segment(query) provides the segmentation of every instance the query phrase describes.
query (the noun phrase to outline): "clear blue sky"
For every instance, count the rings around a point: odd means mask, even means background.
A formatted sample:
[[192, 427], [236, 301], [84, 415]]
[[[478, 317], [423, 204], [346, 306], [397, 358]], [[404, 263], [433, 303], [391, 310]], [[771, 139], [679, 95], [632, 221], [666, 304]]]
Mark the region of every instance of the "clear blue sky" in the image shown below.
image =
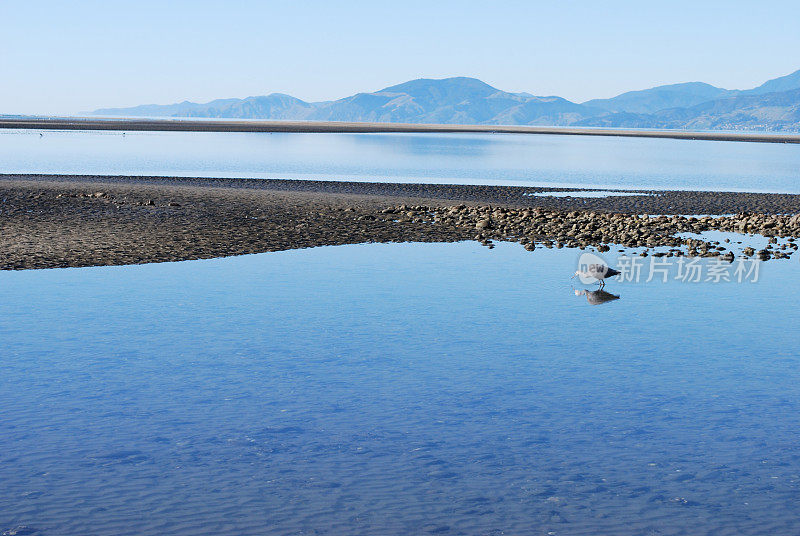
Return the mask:
[[68, 1], [0, 0], [0, 113], [75, 113], [102, 107], [235, 97], [282, 92], [307, 100], [329, 100], [421, 77], [475, 76], [503, 90], [562, 96], [576, 102], [666, 83], [700, 80], [732, 89], [750, 87], [800, 68], [800, 2], [792, 1], [520, 1], [375, 0], [363, 1], [154, 1], [142, 0]]

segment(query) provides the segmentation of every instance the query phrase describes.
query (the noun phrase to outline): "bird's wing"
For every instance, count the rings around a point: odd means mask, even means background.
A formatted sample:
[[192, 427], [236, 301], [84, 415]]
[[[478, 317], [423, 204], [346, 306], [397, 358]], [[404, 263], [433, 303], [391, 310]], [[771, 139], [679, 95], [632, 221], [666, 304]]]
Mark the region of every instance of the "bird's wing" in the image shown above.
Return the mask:
[[603, 275], [607, 274], [608, 267], [602, 264], [592, 264], [587, 266], [587, 270], [590, 274], [594, 275], [598, 274]]

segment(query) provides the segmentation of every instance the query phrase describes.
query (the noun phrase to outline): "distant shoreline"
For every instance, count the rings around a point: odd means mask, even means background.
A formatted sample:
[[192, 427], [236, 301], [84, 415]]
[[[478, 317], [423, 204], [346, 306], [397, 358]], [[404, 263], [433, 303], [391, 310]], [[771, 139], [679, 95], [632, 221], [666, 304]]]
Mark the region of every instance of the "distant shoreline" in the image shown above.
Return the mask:
[[687, 131], [613, 129], [503, 125], [412, 124], [406, 123], [378, 123], [303, 121], [288, 121], [157, 119], [37, 118], [0, 118], [0, 128], [5, 129], [139, 131], [222, 132], [347, 133], [483, 133], [528, 134], [653, 138], [692, 140], [800, 144], [800, 134], [764, 133], [699, 132]]

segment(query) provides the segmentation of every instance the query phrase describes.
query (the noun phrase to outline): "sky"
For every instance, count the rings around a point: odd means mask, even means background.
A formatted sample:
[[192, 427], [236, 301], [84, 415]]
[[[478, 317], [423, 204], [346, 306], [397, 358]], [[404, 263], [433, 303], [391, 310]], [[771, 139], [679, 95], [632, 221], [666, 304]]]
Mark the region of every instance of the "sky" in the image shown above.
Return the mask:
[[72, 1], [0, 0], [0, 113], [41, 114], [77, 114], [98, 108], [250, 96], [281, 92], [309, 101], [331, 100], [417, 78], [476, 77], [502, 90], [559, 96], [578, 102], [669, 83], [702, 81], [730, 89], [745, 89], [800, 69], [800, 1], [602, 1], [402, 0], [271, 1], [135, 0]]

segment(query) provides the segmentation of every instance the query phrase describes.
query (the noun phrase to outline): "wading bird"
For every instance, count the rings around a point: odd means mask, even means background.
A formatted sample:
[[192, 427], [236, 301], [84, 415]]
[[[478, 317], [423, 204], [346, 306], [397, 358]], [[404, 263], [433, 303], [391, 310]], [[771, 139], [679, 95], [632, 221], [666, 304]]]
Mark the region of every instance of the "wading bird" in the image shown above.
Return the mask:
[[603, 264], [588, 264], [585, 270], [577, 270], [573, 276], [573, 278], [577, 276], [588, 279], [596, 279], [600, 284], [600, 290], [605, 286], [605, 279], [613, 277], [620, 274], [621, 272], [615, 269], [609, 267]]

